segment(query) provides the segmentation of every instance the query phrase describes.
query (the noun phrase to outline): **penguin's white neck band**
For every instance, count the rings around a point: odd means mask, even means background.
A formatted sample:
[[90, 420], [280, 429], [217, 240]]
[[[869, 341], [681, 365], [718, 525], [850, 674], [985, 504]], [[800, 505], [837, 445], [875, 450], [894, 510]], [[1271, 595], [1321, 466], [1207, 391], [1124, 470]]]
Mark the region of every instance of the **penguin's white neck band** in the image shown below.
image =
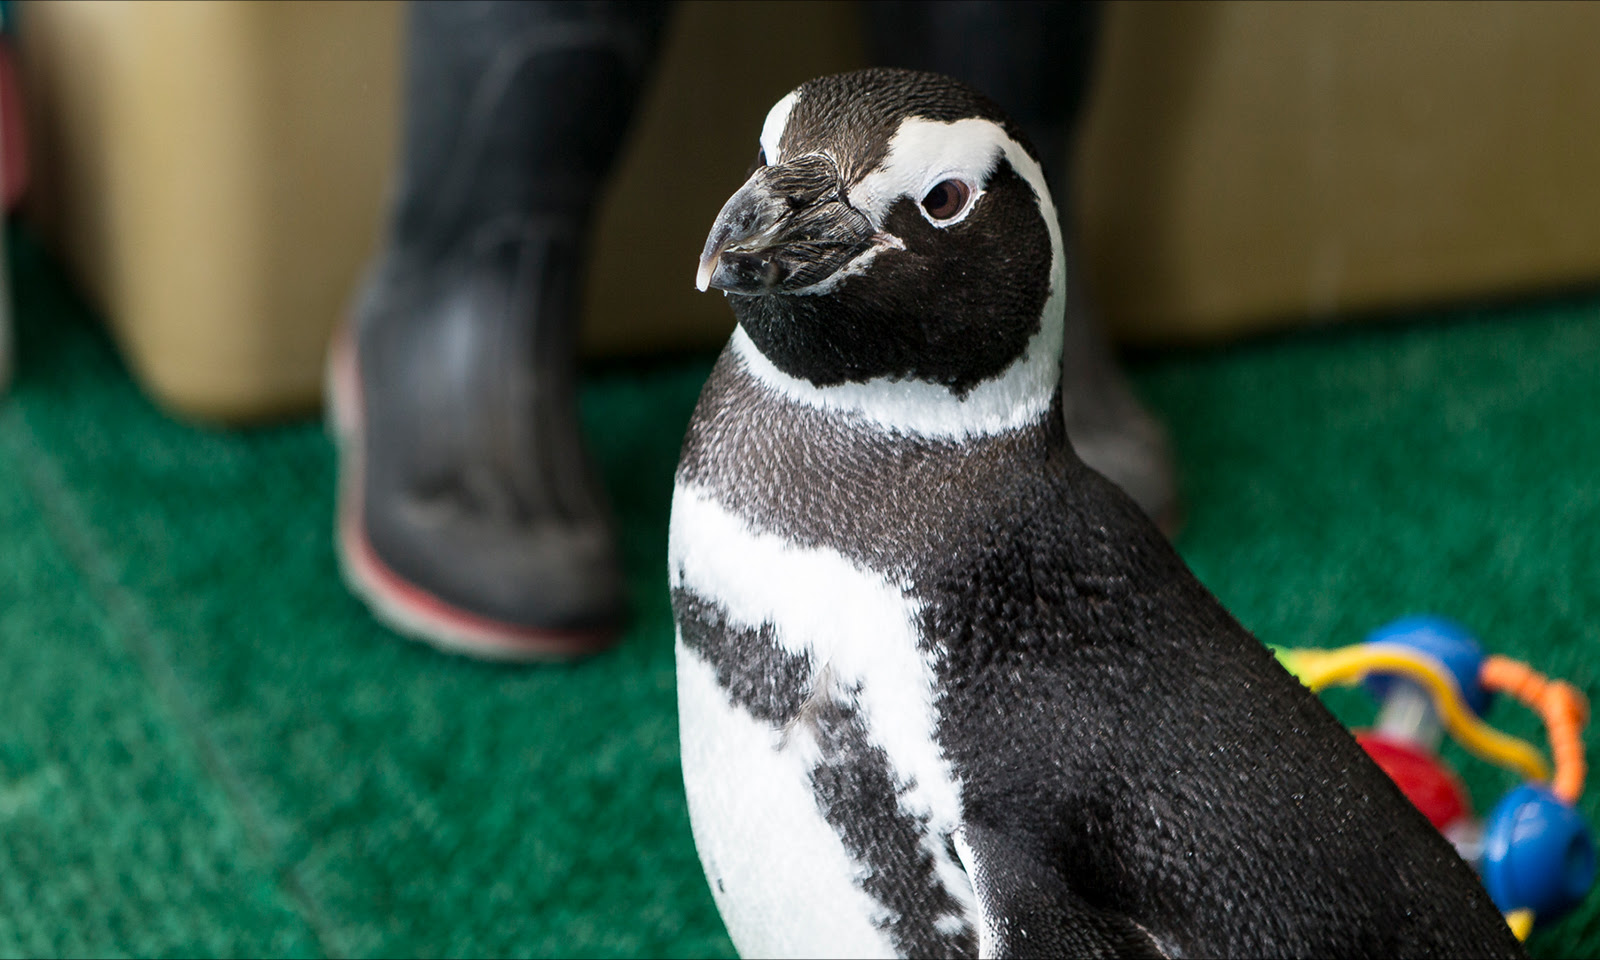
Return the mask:
[[[785, 399], [824, 411], [856, 417], [886, 431], [934, 439], [953, 440], [996, 435], [1036, 425], [1049, 412], [1059, 380], [1062, 331], [1058, 306], [1056, 323], [1045, 323], [1030, 341], [1024, 355], [995, 377], [981, 382], [960, 398], [942, 385], [919, 380], [878, 378], [864, 382], [820, 386], [780, 371], [752, 342], [741, 325], [735, 331], [729, 347], [752, 377]], [[1058, 298], [1053, 292], [1049, 304], [1055, 304]]]

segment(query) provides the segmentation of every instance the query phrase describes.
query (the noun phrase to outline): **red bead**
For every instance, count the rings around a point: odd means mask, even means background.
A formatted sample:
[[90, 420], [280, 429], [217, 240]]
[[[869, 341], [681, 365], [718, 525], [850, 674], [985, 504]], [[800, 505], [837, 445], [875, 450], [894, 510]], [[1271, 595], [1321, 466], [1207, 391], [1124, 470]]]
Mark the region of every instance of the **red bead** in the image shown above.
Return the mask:
[[1368, 730], [1356, 733], [1357, 741], [1411, 801], [1437, 829], [1443, 830], [1459, 819], [1470, 816], [1470, 802], [1463, 786], [1455, 774], [1436, 757], [1407, 742], [1386, 737], [1380, 733]]

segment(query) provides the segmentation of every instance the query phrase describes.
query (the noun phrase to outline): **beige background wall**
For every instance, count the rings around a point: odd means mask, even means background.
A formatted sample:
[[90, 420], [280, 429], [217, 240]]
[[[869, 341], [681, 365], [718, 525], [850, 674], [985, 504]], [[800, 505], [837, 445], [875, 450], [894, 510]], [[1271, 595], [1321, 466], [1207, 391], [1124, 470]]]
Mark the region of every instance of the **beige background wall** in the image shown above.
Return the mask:
[[[1076, 183], [1090, 280], [1118, 337], [1143, 344], [1197, 341], [1415, 304], [1595, 282], [1600, 271], [1600, 5], [1527, 3], [1112, 3]], [[137, 376], [159, 400], [187, 416], [251, 420], [309, 409], [319, 400], [321, 354], [373, 245], [396, 132], [401, 18], [398, 3], [24, 1], [17, 16], [36, 165], [31, 210], [108, 316]], [[719, 297], [694, 292], [692, 267], [713, 217], [748, 165], [767, 106], [805, 78], [864, 64], [853, 4], [684, 1], [600, 218], [587, 294], [585, 351], [601, 355], [708, 346], [725, 338], [732, 321]]]
[[1192, 4], [1115, 4], [1108, 24], [1100, 80], [1084, 141], [1079, 193], [1090, 275], [1120, 337], [1150, 343], [1209, 339], [1351, 313], [1557, 287], [1600, 280], [1600, 38], [1600, 3], [1262, 3], [1224, 2]]
[[17, 12], [24, 92], [35, 159], [28, 206], [109, 320], [135, 373], [155, 397], [177, 411], [208, 418], [251, 419], [313, 408], [319, 400], [322, 354], [349, 288], [372, 244], [395, 127], [400, 25], [397, 6], [389, 3], [130, 3], [98, 2], [20, 3]]

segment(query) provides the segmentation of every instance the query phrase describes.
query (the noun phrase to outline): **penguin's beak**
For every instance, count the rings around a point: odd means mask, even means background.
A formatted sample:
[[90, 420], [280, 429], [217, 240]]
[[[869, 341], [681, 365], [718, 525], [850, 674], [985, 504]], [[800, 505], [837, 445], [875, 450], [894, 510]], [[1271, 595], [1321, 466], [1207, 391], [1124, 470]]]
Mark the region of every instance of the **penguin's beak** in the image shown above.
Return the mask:
[[845, 201], [839, 173], [831, 160], [820, 155], [806, 155], [784, 164], [762, 167], [725, 203], [713, 226], [700, 259], [695, 285], [702, 291], [713, 287], [731, 294], [751, 296], [796, 292], [822, 281], [871, 246], [875, 231], [868, 219]]

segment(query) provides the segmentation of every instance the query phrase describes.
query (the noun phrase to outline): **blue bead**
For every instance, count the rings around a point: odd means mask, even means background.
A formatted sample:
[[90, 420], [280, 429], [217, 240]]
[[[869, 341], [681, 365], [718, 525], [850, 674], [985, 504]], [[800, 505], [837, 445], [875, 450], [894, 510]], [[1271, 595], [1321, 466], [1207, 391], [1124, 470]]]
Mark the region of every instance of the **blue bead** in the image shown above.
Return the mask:
[[1591, 833], [1577, 811], [1557, 799], [1547, 788], [1529, 784], [1513, 790], [1498, 803], [1486, 822], [1482, 876], [1486, 889], [1503, 913], [1529, 907], [1540, 922], [1547, 922], [1577, 905], [1591, 889], [1597, 862]]
[[[1427, 654], [1438, 660], [1453, 675], [1467, 705], [1480, 716], [1486, 711], [1493, 696], [1480, 682], [1479, 673], [1485, 655], [1476, 640], [1462, 626], [1442, 617], [1420, 615], [1398, 619], [1372, 632], [1367, 638], [1367, 643], [1387, 643], [1406, 646]], [[1380, 700], [1386, 697], [1395, 679], [1392, 675], [1376, 674], [1366, 680], [1367, 689]]]

